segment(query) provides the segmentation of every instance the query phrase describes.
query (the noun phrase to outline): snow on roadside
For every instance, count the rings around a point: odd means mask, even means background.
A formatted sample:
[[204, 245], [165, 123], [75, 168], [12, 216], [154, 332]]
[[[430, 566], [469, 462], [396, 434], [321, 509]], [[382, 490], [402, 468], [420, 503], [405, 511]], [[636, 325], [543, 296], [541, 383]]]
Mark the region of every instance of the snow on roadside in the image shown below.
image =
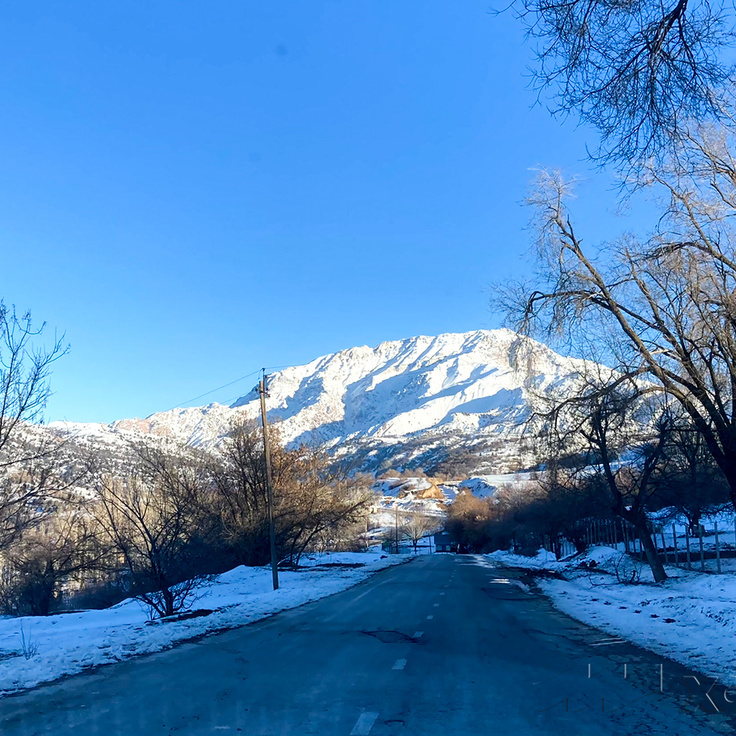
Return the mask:
[[[734, 642], [736, 638], [736, 577], [733, 573], [715, 574], [689, 571], [671, 566], [666, 567], [669, 579], [660, 584], [654, 584], [647, 567], [621, 552], [605, 547], [595, 547], [586, 554], [567, 561], [556, 561], [554, 556], [541, 550], [534, 559], [497, 551], [485, 557], [491, 561], [513, 567], [560, 573], [566, 579], [538, 578], [537, 584], [559, 610], [585, 623], [616, 635], [720, 680], [730, 686], [736, 685], [736, 669], [734, 665]], [[636, 568], [641, 575], [637, 584], [620, 583], [615, 573], [618, 568], [620, 577], [629, 576]], [[593, 570], [582, 568], [581, 562], [597, 562]]]
[[374, 553], [335, 553], [311, 556], [304, 560], [305, 570], [279, 572], [280, 590], [272, 591], [270, 567], [250, 568], [241, 566], [219, 576], [202, 590], [192, 608], [213, 610], [209, 615], [177, 621], [149, 621], [148, 610], [136, 600], [130, 599], [108, 609], [59, 614], [45, 617], [0, 618], [0, 696], [99, 665], [121, 661], [137, 655], [164, 650], [179, 642], [213, 632], [244, 625], [265, 617], [342, 591], [366, 579], [375, 572], [410, 559], [408, 555], [387, 556]]

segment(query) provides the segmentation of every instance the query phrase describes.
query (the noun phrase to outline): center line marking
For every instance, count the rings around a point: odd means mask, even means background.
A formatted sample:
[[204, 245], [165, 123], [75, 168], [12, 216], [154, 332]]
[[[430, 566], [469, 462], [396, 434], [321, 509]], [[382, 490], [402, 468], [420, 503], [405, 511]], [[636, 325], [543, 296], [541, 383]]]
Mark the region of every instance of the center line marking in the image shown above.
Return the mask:
[[405, 668], [407, 661], [406, 659], [397, 659], [394, 664], [392, 668], [394, 670], [402, 670]]
[[435, 617], [432, 615], [428, 615], [427, 618], [427, 620], [431, 620]]
[[378, 716], [378, 713], [372, 712], [363, 712], [359, 717], [356, 724], [351, 732], [350, 736], [368, 736]]
[[424, 632], [422, 631], [418, 631], [414, 633], [413, 638], [417, 639], [422, 637], [422, 636]]

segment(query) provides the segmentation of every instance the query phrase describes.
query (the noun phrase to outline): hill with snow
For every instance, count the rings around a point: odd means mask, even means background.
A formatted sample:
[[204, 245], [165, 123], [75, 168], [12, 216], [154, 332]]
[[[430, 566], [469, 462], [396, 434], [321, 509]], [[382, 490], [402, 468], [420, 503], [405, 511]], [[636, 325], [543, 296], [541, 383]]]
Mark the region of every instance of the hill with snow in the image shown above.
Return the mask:
[[[353, 347], [274, 374], [269, 378], [269, 420], [278, 422], [282, 438], [291, 445], [317, 442], [341, 457], [350, 458], [356, 468], [377, 471], [391, 466], [436, 468], [466, 456], [476, 471], [502, 472], [525, 462], [523, 428], [537, 397], [573, 389], [581, 362], [561, 356], [541, 343], [526, 339], [507, 329], [418, 337], [382, 343], [376, 347]], [[115, 436], [150, 434], [205, 448], [216, 446], [236, 417], [258, 418], [260, 400], [255, 389], [229, 406], [218, 404], [160, 412], [143, 419], [123, 419], [108, 425], [54, 424], [55, 428], [112, 443]]]

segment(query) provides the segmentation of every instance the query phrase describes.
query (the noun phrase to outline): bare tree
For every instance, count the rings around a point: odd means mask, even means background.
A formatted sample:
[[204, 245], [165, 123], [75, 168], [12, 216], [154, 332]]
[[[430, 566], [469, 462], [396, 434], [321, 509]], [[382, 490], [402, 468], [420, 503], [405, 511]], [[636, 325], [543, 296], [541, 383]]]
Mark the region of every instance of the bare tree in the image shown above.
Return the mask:
[[644, 550], [655, 581], [660, 582], [667, 577], [652, 540], [647, 517], [657, 490], [656, 477], [662, 466], [668, 441], [673, 428], [670, 412], [647, 400], [649, 392], [634, 380], [610, 379], [604, 383], [593, 381], [582, 384], [572, 397], [560, 400], [549, 412], [550, 430], [558, 452], [566, 448], [583, 453], [584, 459], [580, 471], [587, 487], [598, 486], [593, 496], [601, 499], [605, 515], [616, 515], [633, 525]]
[[498, 515], [488, 499], [480, 499], [466, 491], [459, 494], [449, 508], [445, 527], [451, 538], [460, 548], [476, 552], [482, 552], [489, 548], [494, 548], [492, 524], [498, 519]]
[[[262, 439], [254, 422], [235, 422], [221, 446], [221, 461], [214, 465], [217, 509], [221, 520], [223, 540], [234, 555], [239, 564], [252, 565], [265, 564], [270, 558], [265, 457]], [[271, 428], [273, 435], [271, 439], [274, 486], [278, 487], [283, 465], [283, 457], [275, 433]]]
[[[368, 507], [373, 498], [369, 486], [357, 479], [352, 479], [332, 467], [324, 451], [301, 447], [292, 470], [290, 482], [282, 487], [283, 498], [279, 526], [286, 543], [284, 552], [292, 564], [298, 565], [301, 556], [309, 549], [335, 549], [346, 544], [346, 534], [352, 533], [357, 537], [364, 527]], [[360, 522], [360, 530], [356, 525]]]
[[170, 616], [185, 608], [192, 600], [197, 590], [209, 577], [206, 568], [209, 539], [217, 530], [202, 512], [212, 488], [210, 479], [203, 463], [182, 454], [173, 454], [142, 446], [137, 449], [139, 463], [125, 479], [102, 473], [98, 474], [96, 486], [98, 502], [97, 519], [100, 527], [119, 555], [129, 580], [131, 593], [150, 607], [153, 615]]
[[657, 494], [662, 504], [676, 508], [687, 517], [691, 533], [695, 533], [705, 512], [712, 508], [728, 503], [729, 491], [726, 481], [707, 448], [702, 436], [686, 417], [678, 417], [673, 427], [666, 450], [665, 466], [657, 478], [658, 490]]
[[405, 513], [401, 526], [405, 537], [411, 540], [415, 554], [417, 551], [418, 545], [421, 540], [438, 529], [441, 525], [437, 518], [423, 513]]
[[559, 462], [562, 458], [552, 457], [546, 458], [547, 471], [536, 481], [540, 491], [539, 496], [531, 500], [527, 509], [520, 515], [522, 523], [547, 536], [558, 559], [562, 556], [562, 539], [566, 539], [573, 543], [578, 554], [584, 552], [587, 546], [586, 531], [591, 519], [611, 515], [611, 506], [596, 476], [591, 477], [589, 465], [590, 458], [578, 451], [573, 454], [577, 461], [572, 465], [566, 463], [567, 467], [560, 467]]
[[64, 585], [82, 587], [84, 576], [97, 568], [107, 552], [96, 535], [92, 520], [80, 503], [67, 499], [61, 507], [57, 507], [39, 524], [26, 529], [6, 552], [3, 561], [3, 574], [0, 583], [0, 601], [5, 612], [15, 615], [49, 615], [60, 602]]
[[13, 307], [8, 307], [0, 300], [0, 549], [7, 548], [28, 525], [41, 521], [45, 496], [65, 486], [57, 472], [59, 450], [62, 443], [51, 437], [33, 430], [29, 425], [41, 417], [50, 393], [49, 376], [53, 363], [68, 351], [62, 338], [54, 337], [47, 345], [42, 342], [45, 325], [34, 326], [29, 312], [19, 315]]
[[668, 150], [680, 140], [688, 122], [708, 118], [719, 118], [724, 105], [724, 90], [732, 78], [732, 68], [724, 52], [733, 42], [733, 8], [725, 3], [702, 0], [653, 0], [606, 2], [599, 0], [523, 0], [516, 6], [530, 36], [537, 42], [538, 65], [534, 73], [540, 89], [552, 87], [556, 90], [558, 112], [577, 112], [582, 119], [598, 128], [602, 135], [602, 145], [597, 155], [604, 160], [639, 162]]
[[628, 236], [592, 256], [584, 249], [566, 207], [567, 186], [558, 175], [542, 174], [540, 192], [533, 198], [540, 227], [538, 246], [540, 277], [534, 285], [523, 285], [514, 293], [506, 291], [506, 304], [519, 318], [516, 324], [525, 332], [539, 329], [551, 337], [561, 334], [572, 342], [595, 346], [599, 355], [612, 363], [623, 380], [644, 379], [676, 401], [702, 436], [706, 446], [728, 482], [732, 501], [736, 504], [736, 248], [732, 220], [736, 207], [736, 166], [723, 137], [693, 137], [688, 165], [670, 170], [650, 169], [651, 181], [665, 188], [669, 198], [656, 235], [643, 242]]
[[[364, 516], [372, 496], [366, 485], [358, 478], [352, 479], [333, 465], [323, 451], [308, 446], [290, 450], [285, 449], [276, 429], [271, 427], [271, 453], [277, 550], [279, 557], [297, 564], [304, 551], [315, 546], [327, 547], [338, 539], [342, 540], [342, 532]], [[233, 426], [221, 449], [221, 462], [216, 465], [215, 476], [217, 493], [216, 498], [225, 541], [241, 564], [252, 565], [265, 564], [270, 556], [269, 547], [265, 461], [261, 431], [254, 423], [238, 421]]]

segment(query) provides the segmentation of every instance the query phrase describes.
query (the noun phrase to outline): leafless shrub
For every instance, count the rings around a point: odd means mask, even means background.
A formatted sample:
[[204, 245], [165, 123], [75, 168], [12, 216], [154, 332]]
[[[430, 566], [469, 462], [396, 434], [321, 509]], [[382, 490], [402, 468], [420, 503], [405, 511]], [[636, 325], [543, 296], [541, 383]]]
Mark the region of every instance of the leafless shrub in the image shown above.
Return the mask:
[[20, 627], [21, 653], [26, 660], [30, 660], [38, 654], [39, 650], [39, 644], [34, 640], [30, 631], [26, 632], [21, 621]]
[[641, 565], [635, 560], [627, 554], [621, 554], [614, 562], [614, 573], [618, 582], [625, 584], [636, 584], [640, 582], [641, 574]]

